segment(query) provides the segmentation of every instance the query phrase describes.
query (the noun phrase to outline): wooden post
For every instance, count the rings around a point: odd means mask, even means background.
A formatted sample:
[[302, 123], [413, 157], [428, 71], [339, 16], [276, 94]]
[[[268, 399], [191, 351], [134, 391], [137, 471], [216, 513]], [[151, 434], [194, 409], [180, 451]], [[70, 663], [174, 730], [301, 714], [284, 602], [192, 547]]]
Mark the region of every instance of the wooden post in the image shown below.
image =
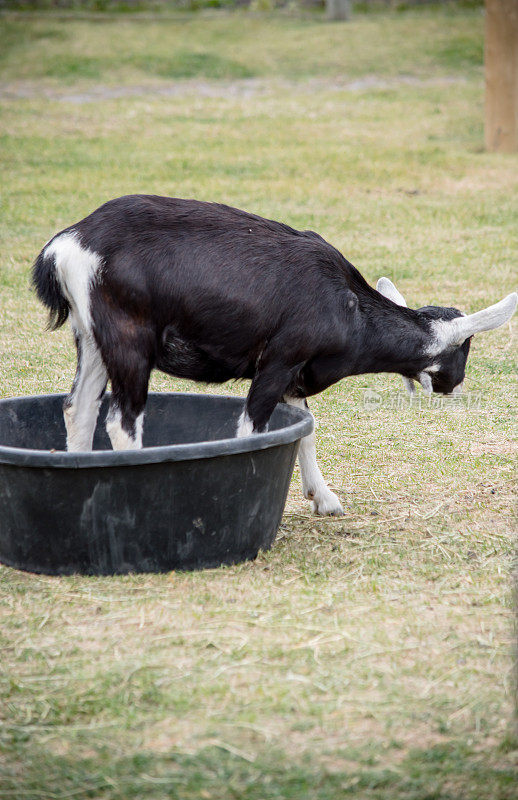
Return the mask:
[[490, 151], [511, 152], [518, 151], [518, 0], [486, 0], [485, 39], [485, 74], [486, 88], [485, 111], [485, 148]]
[[333, 21], [338, 21], [349, 20], [351, 13], [351, 4], [350, 0], [326, 0], [326, 15], [328, 20]]

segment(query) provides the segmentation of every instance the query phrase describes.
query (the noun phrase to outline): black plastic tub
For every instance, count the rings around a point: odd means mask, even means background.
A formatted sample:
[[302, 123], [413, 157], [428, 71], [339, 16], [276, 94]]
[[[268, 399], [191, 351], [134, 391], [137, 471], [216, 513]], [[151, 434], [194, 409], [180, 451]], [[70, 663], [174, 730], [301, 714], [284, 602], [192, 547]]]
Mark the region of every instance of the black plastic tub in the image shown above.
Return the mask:
[[65, 453], [65, 431], [62, 412], [63, 394], [0, 400], [0, 562], [13, 567], [42, 574], [113, 574], [207, 568], [254, 558], [260, 548], [270, 548], [282, 516], [300, 438], [311, 432], [312, 416], [291, 406], [279, 405], [272, 416], [268, 432], [239, 439], [234, 434], [244, 401], [238, 398], [192, 394], [150, 393], [145, 413], [143, 450], [112, 451], [104, 426], [108, 400], [103, 401], [92, 452]]

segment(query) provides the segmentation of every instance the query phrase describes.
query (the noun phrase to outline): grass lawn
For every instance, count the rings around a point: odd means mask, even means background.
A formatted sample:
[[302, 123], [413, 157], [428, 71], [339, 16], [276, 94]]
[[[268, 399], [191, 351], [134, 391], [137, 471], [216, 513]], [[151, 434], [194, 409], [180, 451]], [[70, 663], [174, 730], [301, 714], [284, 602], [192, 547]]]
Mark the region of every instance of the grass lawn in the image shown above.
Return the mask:
[[[346, 380], [314, 399], [322, 471], [348, 507], [343, 520], [311, 517], [296, 472], [275, 547], [252, 563], [205, 572], [101, 578], [48, 578], [0, 567], [0, 799], [177, 800], [332, 800], [352, 796], [368, 800], [509, 800], [516, 797], [518, 742], [513, 718], [513, 604], [512, 579], [516, 390], [512, 325], [474, 339], [462, 403], [407, 405], [398, 376], [364, 376]], [[483, 153], [482, 15], [477, 11], [359, 15], [349, 24], [225, 13], [156, 21], [124, 17], [98, 20], [4, 14], [0, 19], [0, 242], [0, 396], [68, 390], [75, 370], [69, 330], [45, 333], [45, 314], [27, 285], [31, 263], [49, 236], [118, 194], [143, 192], [219, 200], [323, 234], [373, 282], [384, 273], [393, 279], [413, 307], [434, 302], [474, 311], [516, 289], [518, 157]], [[156, 373], [154, 389], [194, 388]], [[196, 390], [244, 394], [246, 384]]]

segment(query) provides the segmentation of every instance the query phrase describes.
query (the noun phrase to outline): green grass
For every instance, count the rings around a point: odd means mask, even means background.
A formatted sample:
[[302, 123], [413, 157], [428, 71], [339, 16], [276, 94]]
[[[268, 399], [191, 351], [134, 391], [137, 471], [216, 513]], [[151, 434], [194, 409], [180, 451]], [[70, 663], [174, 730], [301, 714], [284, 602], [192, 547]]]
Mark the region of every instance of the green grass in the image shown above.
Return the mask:
[[222, 12], [213, 17], [186, 15], [173, 22], [159, 19], [153, 21], [130, 18], [61, 21], [49, 15], [36, 18], [27, 25], [24, 18], [4, 17], [1, 62], [5, 78], [14, 80], [49, 77], [61, 80], [92, 79], [110, 83], [131, 81], [151, 75], [162, 77], [257, 77], [295, 79], [314, 77], [354, 78], [372, 74], [388, 77], [409, 73], [417, 76], [446, 75], [456, 70], [471, 75], [480, 71], [482, 64], [482, 17], [480, 12], [426, 13], [426, 24], [421, 26], [422, 14], [409, 13], [393, 16], [388, 26], [384, 15], [361, 16], [347, 25], [300, 19], [272, 18], [243, 14], [228, 15]]
[[[252, 563], [200, 573], [101, 578], [47, 578], [0, 568], [0, 719], [0, 798], [176, 799], [327, 800], [351, 796], [369, 799], [511, 800], [515, 795], [518, 740], [513, 723], [512, 526], [515, 468], [516, 360], [511, 325], [474, 339], [462, 406], [403, 405], [397, 376], [363, 376], [341, 382], [313, 400], [322, 470], [348, 508], [341, 520], [312, 518], [302, 497], [297, 469], [275, 547]], [[438, 302], [473, 311], [516, 288], [518, 160], [483, 152], [482, 18], [478, 12], [435, 12], [358, 16], [348, 25], [236, 15], [187, 17], [177, 21], [61, 21], [52, 16], [1, 18], [0, 391], [2, 396], [69, 390], [74, 368], [70, 332], [45, 333], [45, 313], [29, 288], [30, 264], [48, 237], [112, 196], [137, 191], [220, 200], [305, 228], [316, 229], [344, 252], [372, 283], [383, 273], [393, 278], [412, 306]], [[155, 374], [153, 389], [193, 389], [192, 385]], [[195, 389], [243, 394], [246, 385]], [[378, 391], [382, 404], [366, 406], [366, 389]]]

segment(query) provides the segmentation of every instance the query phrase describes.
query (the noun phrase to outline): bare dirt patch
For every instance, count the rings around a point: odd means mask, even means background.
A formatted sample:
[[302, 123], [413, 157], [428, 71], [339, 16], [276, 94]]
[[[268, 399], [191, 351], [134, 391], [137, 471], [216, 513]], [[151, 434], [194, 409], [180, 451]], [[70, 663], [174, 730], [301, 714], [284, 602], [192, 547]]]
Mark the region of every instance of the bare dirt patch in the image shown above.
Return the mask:
[[296, 89], [303, 92], [316, 93], [328, 91], [365, 92], [379, 90], [387, 90], [404, 86], [420, 88], [454, 85], [465, 82], [463, 77], [453, 77], [422, 79], [410, 75], [387, 79], [381, 76], [371, 75], [353, 81], [319, 78], [296, 81], [276, 80], [256, 78], [247, 78], [230, 81], [221, 80], [215, 81], [195, 79], [156, 84], [108, 85], [100, 84], [81, 89], [73, 90], [48, 86], [41, 82], [29, 81], [5, 82], [0, 84], [0, 97], [10, 100], [43, 98], [68, 103], [81, 104], [143, 96], [150, 97], [180, 97], [196, 95], [201, 97], [246, 98], [251, 96], [270, 93], [276, 89]]

